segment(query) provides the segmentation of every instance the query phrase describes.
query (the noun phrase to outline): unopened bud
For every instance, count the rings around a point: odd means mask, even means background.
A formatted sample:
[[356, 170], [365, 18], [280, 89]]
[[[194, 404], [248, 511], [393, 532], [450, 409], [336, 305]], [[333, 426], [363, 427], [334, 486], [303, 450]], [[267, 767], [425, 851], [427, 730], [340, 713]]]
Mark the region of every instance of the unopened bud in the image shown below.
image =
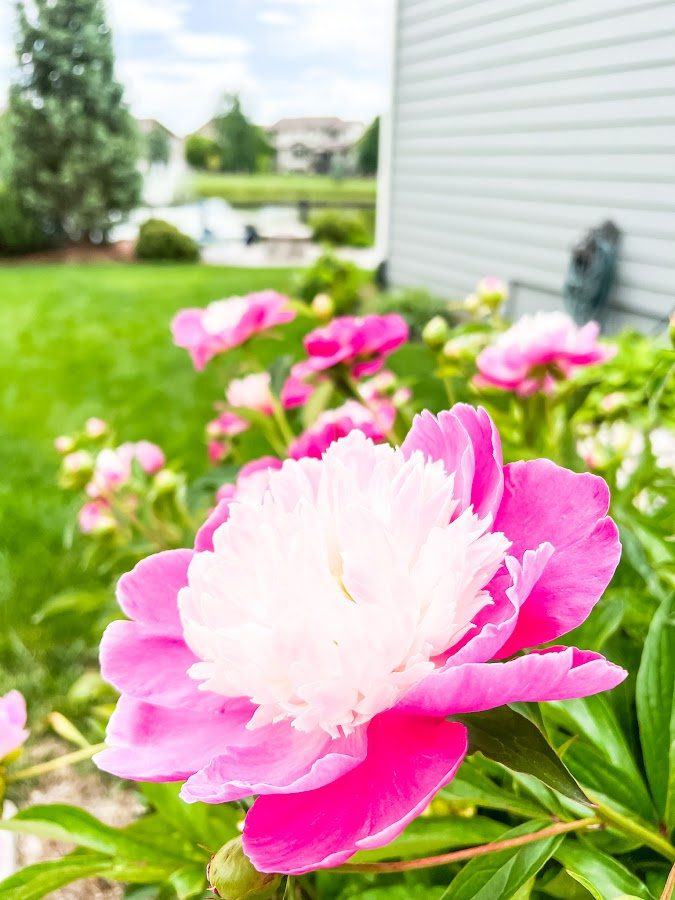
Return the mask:
[[108, 430], [108, 425], [104, 420], [98, 417], [90, 417], [85, 423], [85, 434], [90, 438], [95, 439], [104, 435]]
[[486, 276], [477, 284], [476, 293], [479, 301], [492, 311], [496, 310], [499, 306], [507, 300], [509, 295], [507, 284], [500, 279], [493, 276]]
[[54, 447], [58, 453], [63, 455], [71, 453], [75, 447], [75, 441], [71, 436], [67, 435], [60, 435], [54, 439]]
[[462, 334], [446, 342], [443, 348], [443, 355], [447, 360], [464, 361], [472, 361], [479, 353], [483, 345], [483, 340], [481, 336], [474, 334]]
[[153, 483], [156, 493], [159, 495], [169, 494], [175, 492], [181, 481], [180, 476], [170, 469], [162, 469], [155, 474]]
[[335, 305], [331, 296], [325, 293], [319, 293], [314, 298], [311, 304], [311, 308], [317, 317], [322, 320], [328, 320], [335, 314]]
[[422, 332], [422, 337], [425, 343], [432, 349], [438, 349], [447, 341], [450, 331], [448, 324], [442, 316], [438, 315], [428, 321]]
[[243, 851], [241, 836], [225, 844], [212, 858], [207, 869], [207, 875], [210, 887], [216, 895], [224, 900], [263, 900], [273, 897], [281, 882], [281, 875], [258, 872]]

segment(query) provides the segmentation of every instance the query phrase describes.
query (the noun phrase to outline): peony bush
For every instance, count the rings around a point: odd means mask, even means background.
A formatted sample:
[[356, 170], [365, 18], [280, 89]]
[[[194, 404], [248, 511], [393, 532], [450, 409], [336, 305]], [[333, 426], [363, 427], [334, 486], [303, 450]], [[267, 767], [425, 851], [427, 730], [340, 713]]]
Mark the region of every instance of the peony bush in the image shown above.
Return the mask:
[[[429, 322], [417, 344], [399, 312], [330, 317], [334, 304], [307, 307], [270, 290], [181, 311], [170, 326], [175, 344], [187, 351], [196, 370], [235, 359], [205, 430], [205, 477], [194, 482], [150, 440], [119, 442], [108, 422], [91, 417], [79, 433], [57, 437], [61, 486], [82, 500], [76, 519], [85, 562], [115, 581], [118, 612], [107, 606], [100, 650], [101, 677], [120, 695], [113, 712], [96, 710], [97, 741], [57, 714], [51, 726], [78, 750], [18, 771], [6, 763], [28, 736], [23, 699], [14, 691], [0, 702], [0, 788], [91, 757], [104, 773], [138, 784], [149, 810], [134, 826], [118, 831], [70, 807], [27, 807], [1, 824], [7, 830], [70, 838], [81, 848], [60, 861], [27, 868], [0, 884], [0, 896], [39, 897], [79, 877], [99, 876], [158, 891], [150, 896], [222, 897], [430, 897], [667, 897], [670, 867], [674, 864], [675, 792], [670, 734], [675, 676], [672, 639], [674, 570], [668, 540], [673, 486], [673, 354], [668, 345], [635, 338], [604, 342], [594, 322], [580, 328], [562, 313], [527, 315], [511, 326], [501, 316], [507, 286], [492, 277], [481, 280], [473, 294]], [[261, 365], [260, 341], [281, 345], [272, 366]]]

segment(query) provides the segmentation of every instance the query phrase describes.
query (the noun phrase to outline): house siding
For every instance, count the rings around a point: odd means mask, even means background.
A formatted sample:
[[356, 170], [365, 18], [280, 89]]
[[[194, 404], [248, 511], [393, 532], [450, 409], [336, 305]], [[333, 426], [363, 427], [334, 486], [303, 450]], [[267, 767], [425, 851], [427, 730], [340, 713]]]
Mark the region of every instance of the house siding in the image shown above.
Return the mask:
[[674, 306], [675, 262], [675, 2], [671, 0], [560, 0], [550, 3], [521, 0], [398, 0], [394, 44], [393, 93], [386, 178], [389, 184], [386, 226], [389, 279], [395, 286], [423, 286], [443, 297], [467, 294], [483, 274], [497, 274], [512, 283], [512, 313], [558, 307], [571, 247], [587, 229], [610, 217], [623, 232], [609, 329], [628, 323], [656, 330]]

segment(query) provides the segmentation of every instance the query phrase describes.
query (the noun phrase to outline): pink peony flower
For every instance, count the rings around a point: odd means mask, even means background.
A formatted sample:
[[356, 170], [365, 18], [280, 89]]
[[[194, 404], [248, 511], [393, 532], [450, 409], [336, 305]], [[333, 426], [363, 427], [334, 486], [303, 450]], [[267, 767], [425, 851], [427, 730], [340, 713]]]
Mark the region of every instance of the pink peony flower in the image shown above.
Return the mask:
[[[286, 409], [290, 409], [304, 406], [315, 390], [314, 386], [304, 381], [297, 372], [291, 373], [282, 387], [280, 398], [282, 406]], [[293, 368], [297, 370], [297, 365]]]
[[301, 377], [327, 370], [339, 365], [349, 366], [352, 376], [357, 378], [374, 374], [382, 368], [386, 357], [408, 340], [409, 329], [405, 320], [398, 314], [357, 316], [347, 316], [335, 318], [327, 325], [314, 330], [305, 336], [304, 343], [309, 359], [296, 365], [294, 369]]
[[103, 676], [123, 694], [108, 727], [107, 749], [97, 756], [98, 766], [121, 777], [147, 781], [183, 781], [184, 800], [217, 803], [258, 796], [245, 818], [244, 850], [261, 872], [298, 873], [342, 864], [360, 849], [378, 848], [395, 838], [453, 778], [467, 751], [466, 728], [447, 718], [519, 701], [563, 700], [608, 690], [622, 681], [626, 673], [597, 653], [561, 646], [516, 653], [554, 640], [584, 622], [609, 582], [620, 554], [617, 528], [607, 514], [609, 498], [606, 482], [590, 473], [577, 474], [542, 459], [503, 466], [499, 436], [486, 412], [459, 404], [446, 413], [418, 415], [401, 449], [375, 444], [357, 430], [331, 445], [321, 459], [287, 460], [262, 490], [228, 502], [227, 514], [200, 537], [196, 549], [162, 552], [141, 562], [118, 582], [118, 599], [129, 620], [110, 624], [100, 647]]
[[206, 429], [207, 435], [212, 438], [225, 437], [232, 437], [244, 432], [250, 427], [250, 423], [245, 419], [231, 412], [224, 412], [207, 424]]
[[165, 463], [165, 457], [163, 451], [155, 444], [145, 440], [137, 442], [126, 442], [115, 449], [107, 448], [102, 449], [96, 458], [92, 479], [87, 486], [87, 494], [94, 499], [110, 494], [125, 484], [131, 479], [133, 462], [136, 460], [146, 474], [153, 474], [161, 469]]
[[479, 372], [474, 381], [479, 386], [511, 390], [523, 396], [539, 391], [550, 392], [555, 384], [556, 377], [570, 377], [577, 368], [605, 361], [614, 355], [615, 348], [601, 346], [597, 342], [599, 327], [597, 323], [591, 322], [580, 328], [563, 312], [539, 313], [524, 316], [493, 343], [481, 351], [476, 360]]
[[376, 412], [353, 400], [348, 400], [341, 407], [326, 410], [319, 415], [313, 425], [297, 438], [290, 446], [288, 452], [289, 457], [296, 459], [307, 457], [320, 459], [324, 452], [333, 442], [355, 430], [360, 431], [377, 443], [385, 440], [395, 421], [396, 409], [390, 404], [379, 401]]
[[26, 703], [21, 693], [13, 689], [4, 696], [0, 696], [0, 761], [16, 750], [27, 740], [29, 734], [25, 727], [27, 719]]
[[272, 414], [274, 401], [271, 391], [271, 379], [269, 373], [262, 372], [235, 379], [230, 382], [226, 392], [226, 398], [229, 405], [254, 410], [267, 415]]
[[205, 308], [191, 308], [180, 311], [172, 321], [172, 336], [175, 344], [188, 350], [196, 369], [202, 370], [208, 361], [219, 354], [244, 343], [257, 333], [295, 319], [295, 313], [290, 307], [288, 298], [272, 290], [267, 290], [242, 297], [233, 297], [212, 302]]
[[85, 534], [103, 534], [117, 529], [117, 522], [111, 510], [110, 504], [105, 499], [94, 499], [84, 504], [78, 514], [78, 524], [81, 532]]

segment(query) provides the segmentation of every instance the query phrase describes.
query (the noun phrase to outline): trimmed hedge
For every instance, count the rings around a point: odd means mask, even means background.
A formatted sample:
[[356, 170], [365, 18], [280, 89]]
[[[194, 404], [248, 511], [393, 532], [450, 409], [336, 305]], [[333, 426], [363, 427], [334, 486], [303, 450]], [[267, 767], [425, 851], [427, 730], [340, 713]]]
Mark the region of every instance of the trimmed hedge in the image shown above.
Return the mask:
[[194, 262], [198, 261], [200, 257], [199, 246], [193, 239], [179, 231], [175, 226], [163, 220], [157, 219], [150, 219], [141, 226], [136, 246], [136, 257], [141, 260], [160, 260]]

